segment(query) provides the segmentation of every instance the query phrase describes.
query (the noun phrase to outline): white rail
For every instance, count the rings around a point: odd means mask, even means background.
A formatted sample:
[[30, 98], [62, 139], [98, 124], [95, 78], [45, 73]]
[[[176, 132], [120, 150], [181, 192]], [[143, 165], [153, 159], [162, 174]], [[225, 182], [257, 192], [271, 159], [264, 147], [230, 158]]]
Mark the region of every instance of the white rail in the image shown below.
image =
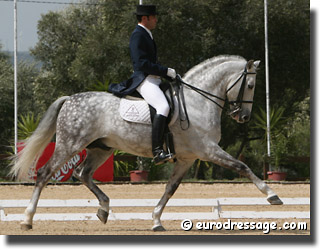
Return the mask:
[[[227, 198], [205, 199], [170, 199], [166, 207], [212, 207], [212, 212], [199, 212], [163, 213], [162, 220], [181, 220], [185, 219], [198, 220], [213, 220], [221, 218], [299, 218], [310, 219], [310, 211], [272, 211], [272, 206], [267, 202], [265, 198], [244, 198]], [[154, 207], [158, 203], [158, 199], [112, 199], [110, 202], [110, 211], [109, 220], [134, 220], [132, 219], [148, 220], [152, 220], [152, 213], [113, 213], [111, 208], [120, 207]], [[98, 220], [95, 213], [36, 213], [34, 220], [74, 221], [87, 220]], [[66, 200], [48, 200], [44, 199], [39, 201], [38, 207], [52, 208], [63, 207], [100, 207], [97, 200], [78, 199]], [[0, 200], [0, 221], [22, 221], [24, 218], [24, 214], [6, 214], [4, 209], [11, 208], [19, 208], [28, 206], [29, 200]], [[271, 211], [222, 211], [222, 206], [269, 206]], [[310, 198], [281, 198], [285, 205], [310, 205]]]

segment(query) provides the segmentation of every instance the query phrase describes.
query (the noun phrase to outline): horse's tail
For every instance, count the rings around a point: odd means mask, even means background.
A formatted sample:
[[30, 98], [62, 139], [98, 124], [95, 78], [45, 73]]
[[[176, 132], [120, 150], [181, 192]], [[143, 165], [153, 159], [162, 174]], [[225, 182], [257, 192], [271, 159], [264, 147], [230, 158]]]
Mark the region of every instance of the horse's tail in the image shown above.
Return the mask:
[[16, 155], [12, 157], [12, 167], [10, 171], [9, 175], [14, 176], [19, 180], [24, 179], [28, 179], [29, 171], [31, 168], [35, 166], [39, 158], [44, 150], [51, 140], [54, 135], [56, 131], [56, 126], [57, 118], [61, 108], [65, 101], [70, 97], [65, 96], [58, 99], [50, 106], [36, 129], [30, 138], [25, 141], [23, 150], [22, 150]]

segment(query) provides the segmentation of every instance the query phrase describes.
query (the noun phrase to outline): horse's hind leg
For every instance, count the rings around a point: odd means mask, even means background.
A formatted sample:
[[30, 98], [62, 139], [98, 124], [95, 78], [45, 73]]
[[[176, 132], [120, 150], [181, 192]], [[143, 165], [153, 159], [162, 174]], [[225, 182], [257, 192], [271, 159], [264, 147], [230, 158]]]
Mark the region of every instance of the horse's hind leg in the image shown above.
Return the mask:
[[238, 160], [237, 160], [230, 155], [224, 151], [217, 145], [214, 148], [213, 153], [210, 157], [210, 159], [206, 159], [226, 168], [231, 169], [248, 178], [252, 181], [263, 194], [267, 195], [267, 199], [270, 204], [275, 205], [279, 205], [283, 204], [283, 203], [273, 190], [264, 182], [254, 174], [248, 166], [242, 162]]
[[[29, 204], [25, 211], [25, 218], [24, 220], [21, 224], [21, 229], [23, 230], [27, 230], [32, 229], [33, 216], [35, 214], [39, 198], [42, 190], [56, 171], [59, 170], [62, 165], [72, 157], [67, 155], [65, 150], [58, 150], [56, 145], [56, 149], [53, 155], [46, 165], [39, 169], [37, 173], [37, 177], [33, 193]], [[65, 153], [60, 153], [63, 152]]]
[[106, 161], [109, 156], [113, 153], [113, 150], [106, 147], [96, 147], [92, 148], [87, 148], [87, 156], [84, 162], [73, 171], [73, 176], [80, 180], [84, 185], [88, 187], [91, 192], [96, 196], [99, 201], [100, 207], [98, 211], [97, 215], [101, 222], [105, 224], [107, 221], [109, 213], [109, 199], [97, 186], [92, 180], [92, 176], [96, 169]]
[[173, 173], [172, 174], [166, 186], [165, 192], [155, 208], [153, 212], [153, 223], [154, 221], [153, 231], [165, 231], [164, 227], [162, 226], [160, 218], [165, 207], [168, 201], [172, 196], [175, 192], [180, 184], [183, 177], [191, 166], [193, 161], [187, 162], [185, 162], [178, 160], [174, 167]]

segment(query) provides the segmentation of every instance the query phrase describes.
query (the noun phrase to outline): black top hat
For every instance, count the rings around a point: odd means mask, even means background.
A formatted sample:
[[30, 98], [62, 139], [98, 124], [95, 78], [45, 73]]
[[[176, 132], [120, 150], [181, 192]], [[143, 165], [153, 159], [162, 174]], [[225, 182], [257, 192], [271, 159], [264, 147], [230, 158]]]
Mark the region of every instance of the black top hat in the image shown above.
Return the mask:
[[144, 16], [157, 15], [158, 13], [156, 11], [156, 6], [154, 5], [137, 5], [136, 12], [134, 14], [142, 16]]

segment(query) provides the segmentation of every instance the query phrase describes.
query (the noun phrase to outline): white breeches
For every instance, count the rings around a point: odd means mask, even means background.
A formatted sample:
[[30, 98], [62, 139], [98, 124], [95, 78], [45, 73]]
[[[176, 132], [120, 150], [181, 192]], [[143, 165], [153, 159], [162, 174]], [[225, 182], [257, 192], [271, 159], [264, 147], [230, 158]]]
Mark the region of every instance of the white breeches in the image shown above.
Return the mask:
[[159, 86], [161, 82], [161, 81], [160, 77], [151, 75], [149, 75], [138, 87], [137, 89], [136, 89], [149, 105], [156, 109], [156, 113], [164, 116], [167, 117], [169, 113], [170, 109], [168, 103], [164, 94], [160, 88]]

